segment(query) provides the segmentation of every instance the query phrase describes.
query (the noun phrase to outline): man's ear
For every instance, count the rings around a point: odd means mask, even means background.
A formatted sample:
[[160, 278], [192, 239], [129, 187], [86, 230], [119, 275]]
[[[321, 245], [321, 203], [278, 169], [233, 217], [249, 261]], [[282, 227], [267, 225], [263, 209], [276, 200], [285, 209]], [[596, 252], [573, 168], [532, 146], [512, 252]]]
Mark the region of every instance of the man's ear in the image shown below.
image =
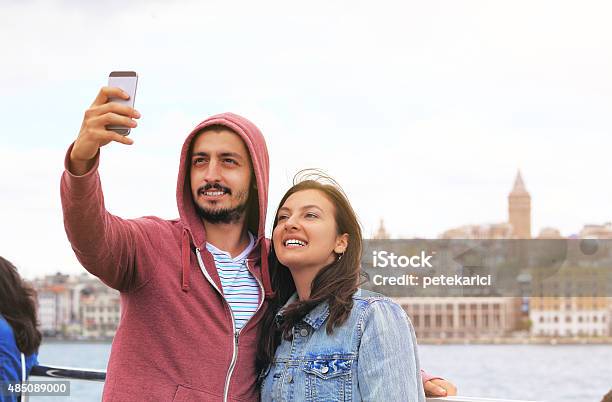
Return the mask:
[[336, 243], [334, 250], [335, 254], [343, 254], [346, 250], [348, 246], [349, 237], [348, 233], [343, 233], [345, 234], [339, 235], [337, 236]]

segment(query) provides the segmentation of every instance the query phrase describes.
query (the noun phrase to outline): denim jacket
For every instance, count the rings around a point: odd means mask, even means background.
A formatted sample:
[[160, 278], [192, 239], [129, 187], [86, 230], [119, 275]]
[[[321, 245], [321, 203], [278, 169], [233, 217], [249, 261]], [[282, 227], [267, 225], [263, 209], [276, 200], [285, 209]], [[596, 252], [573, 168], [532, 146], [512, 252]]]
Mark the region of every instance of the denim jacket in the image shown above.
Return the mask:
[[[353, 307], [347, 320], [340, 327], [335, 327], [331, 335], [327, 335], [325, 323], [329, 315], [329, 307], [326, 302], [318, 305], [293, 328], [293, 339], [281, 341], [271, 365], [262, 375], [261, 401], [386, 401], [425, 402], [417, 352], [415, 332], [404, 310], [393, 301], [379, 294], [360, 289], [353, 296]], [[296, 300], [295, 295], [287, 302], [286, 306]]]

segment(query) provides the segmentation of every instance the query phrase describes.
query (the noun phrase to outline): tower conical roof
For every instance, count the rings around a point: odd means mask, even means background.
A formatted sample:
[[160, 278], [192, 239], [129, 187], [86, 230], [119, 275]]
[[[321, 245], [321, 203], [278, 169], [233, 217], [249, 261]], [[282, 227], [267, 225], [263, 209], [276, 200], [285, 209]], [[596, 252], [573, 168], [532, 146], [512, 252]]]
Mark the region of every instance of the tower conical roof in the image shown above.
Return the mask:
[[521, 195], [529, 195], [528, 191], [526, 190], [524, 182], [522, 178], [520, 170], [517, 173], [512, 191], [510, 192], [510, 196]]

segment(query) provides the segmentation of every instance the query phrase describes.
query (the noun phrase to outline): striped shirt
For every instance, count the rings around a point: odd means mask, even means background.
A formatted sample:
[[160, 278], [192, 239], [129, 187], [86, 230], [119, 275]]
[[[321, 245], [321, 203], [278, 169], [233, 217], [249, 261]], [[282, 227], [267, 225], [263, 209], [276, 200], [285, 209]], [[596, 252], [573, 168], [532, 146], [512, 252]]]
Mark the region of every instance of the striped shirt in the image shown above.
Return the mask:
[[253, 234], [249, 233], [250, 241], [246, 249], [237, 256], [233, 258], [225, 251], [219, 249], [209, 243], [206, 244], [207, 249], [213, 256], [220, 279], [224, 296], [230, 307], [233, 314], [236, 331], [239, 331], [255, 313], [259, 305], [260, 289], [259, 284], [247, 268], [247, 258], [254, 247], [255, 242]]

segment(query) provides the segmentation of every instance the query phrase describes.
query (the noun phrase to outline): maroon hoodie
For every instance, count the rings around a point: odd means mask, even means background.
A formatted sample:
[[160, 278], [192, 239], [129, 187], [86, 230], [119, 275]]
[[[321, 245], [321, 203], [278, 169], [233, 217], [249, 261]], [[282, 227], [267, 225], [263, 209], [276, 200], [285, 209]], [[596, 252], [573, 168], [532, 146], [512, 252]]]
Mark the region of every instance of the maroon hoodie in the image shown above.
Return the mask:
[[[256, 246], [248, 258], [248, 268], [269, 296], [271, 291], [267, 265], [267, 253], [264, 233], [269, 177], [269, 158], [264, 138], [255, 125], [243, 117], [228, 113], [212, 117], [199, 124], [186, 138], [181, 153], [176, 195], [180, 219], [171, 220], [149, 217], [128, 220], [117, 217], [106, 211], [98, 170], [99, 154], [92, 169], [81, 177], [69, 173], [69, 148], [61, 183], [61, 193], [65, 228], [74, 252], [83, 266], [109, 286], [121, 291], [121, 320], [112, 345], [103, 397], [104, 401], [219, 401], [256, 401], [260, 397], [256, 385], [255, 359], [259, 322], [265, 308], [262, 292], [258, 311], [235, 338], [230, 307], [219, 291], [222, 287], [212, 256], [205, 247], [206, 235], [203, 224], [197, 215], [193, 204], [189, 178], [190, 146], [195, 135], [207, 126], [219, 124], [230, 128], [241, 136], [250, 154], [257, 184], [259, 205], [258, 216], [249, 219], [257, 233]], [[202, 273], [195, 250], [200, 253], [208, 278]]]

